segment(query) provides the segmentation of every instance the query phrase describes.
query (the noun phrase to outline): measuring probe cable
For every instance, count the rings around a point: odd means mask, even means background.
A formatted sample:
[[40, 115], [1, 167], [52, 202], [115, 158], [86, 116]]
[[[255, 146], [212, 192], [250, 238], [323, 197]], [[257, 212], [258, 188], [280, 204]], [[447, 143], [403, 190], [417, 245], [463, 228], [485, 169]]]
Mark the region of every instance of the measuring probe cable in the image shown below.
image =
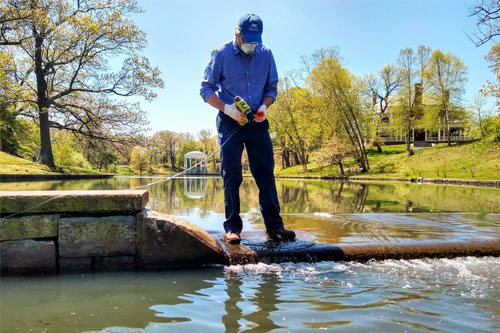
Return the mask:
[[[203, 160], [194, 165], [189, 168], [178, 173], [172, 176], [156, 181], [147, 184], [126, 189], [124, 190], [134, 190], [147, 187], [156, 184], [170, 180], [180, 176], [191, 170], [201, 164], [208, 161], [214, 154], [221, 150], [223, 146], [227, 144], [232, 137], [241, 129], [245, 126], [239, 126], [232, 130], [229, 134], [228, 138], [213, 152], [209, 155]], [[21, 214], [23, 214], [41, 206], [53, 200], [68, 195], [66, 194], [62, 194], [57, 196], [50, 198], [39, 203], [20, 212], [14, 213], [5, 217], [0, 218], [0, 220], [5, 220]]]

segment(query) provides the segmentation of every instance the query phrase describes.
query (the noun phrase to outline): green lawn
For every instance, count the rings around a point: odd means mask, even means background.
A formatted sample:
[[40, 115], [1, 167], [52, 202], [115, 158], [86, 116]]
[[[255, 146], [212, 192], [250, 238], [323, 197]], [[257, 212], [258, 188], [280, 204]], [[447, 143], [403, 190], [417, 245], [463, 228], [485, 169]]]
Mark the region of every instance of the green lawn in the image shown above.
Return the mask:
[[[431, 148], [418, 149], [413, 156], [407, 157], [404, 145], [388, 146], [382, 146], [383, 152], [378, 154], [375, 147], [367, 148], [370, 165], [370, 171], [363, 174], [352, 172], [346, 172], [349, 176], [390, 177], [413, 178], [419, 177], [436, 178], [470, 179], [489, 180], [500, 180], [500, 144], [477, 142], [473, 143], [448, 146], [444, 144], [437, 145]], [[320, 168], [320, 166], [310, 163], [307, 172], [302, 172], [302, 165], [284, 169], [277, 168], [276, 172], [277, 176], [340, 176], [338, 166]], [[354, 161], [347, 160], [344, 167], [347, 171], [351, 168], [355, 168]]]
[[[388, 146], [382, 146], [383, 152], [377, 154], [375, 146], [367, 149], [371, 170], [365, 174], [355, 172], [357, 167], [352, 159], [344, 162], [344, 168], [348, 176], [391, 177], [414, 178], [418, 177], [490, 180], [500, 180], [500, 144], [475, 142], [466, 144], [448, 146], [441, 144], [434, 147], [417, 150], [413, 156], [407, 158], [404, 145]], [[38, 174], [61, 173], [87, 174], [99, 172], [73, 167], [62, 167], [52, 170], [41, 164], [0, 152], [0, 174], [21, 174], [34, 173]], [[310, 163], [307, 172], [303, 171], [300, 165], [285, 169], [281, 169], [278, 165], [275, 171], [277, 176], [340, 176], [338, 166], [323, 167]], [[134, 173], [127, 167], [117, 167], [117, 174], [130, 175]], [[165, 174], [172, 170], [162, 170], [154, 171]]]
[[0, 174], [58, 174], [62, 173], [75, 174], [98, 174], [98, 172], [91, 170], [75, 167], [58, 167], [53, 170], [43, 164], [37, 163], [2, 152], [0, 152]]

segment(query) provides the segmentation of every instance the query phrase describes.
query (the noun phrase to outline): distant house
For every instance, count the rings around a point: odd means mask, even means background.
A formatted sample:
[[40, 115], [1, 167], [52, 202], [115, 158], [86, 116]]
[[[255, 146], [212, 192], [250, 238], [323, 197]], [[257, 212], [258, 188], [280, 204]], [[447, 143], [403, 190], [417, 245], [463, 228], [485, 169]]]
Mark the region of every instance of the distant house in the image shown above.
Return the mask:
[[[449, 134], [449, 138], [446, 131], [444, 117], [438, 117], [436, 128], [440, 128], [435, 132], [417, 128], [411, 132], [410, 142], [416, 147], [429, 147], [437, 143], [448, 143], [448, 138], [450, 142], [465, 142], [474, 140], [466, 135], [466, 123], [463, 119], [454, 118], [454, 114], [463, 114], [464, 108], [453, 106], [455, 110], [459, 110], [461, 112], [452, 112], [449, 123], [450, 127]], [[378, 134], [385, 145], [405, 144], [405, 138], [403, 134], [398, 134], [391, 131], [390, 127], [391, 117], [390, 112], [386, 112], [381, 119], [382, 124], [379, 130]], [[429, 110], [433, 108], [440, 108], [440, 105], [427, 105], [422, 102], [422, 89], [420, 84], [415, 84], [415, 97], [416, 109], [425, 110]], [[376, 99], [375, 93], [373, 96], [373, 106], [375, 115], [380, 116], [380, 107]], [[423, 112], [420, 117], [422, 117]]]

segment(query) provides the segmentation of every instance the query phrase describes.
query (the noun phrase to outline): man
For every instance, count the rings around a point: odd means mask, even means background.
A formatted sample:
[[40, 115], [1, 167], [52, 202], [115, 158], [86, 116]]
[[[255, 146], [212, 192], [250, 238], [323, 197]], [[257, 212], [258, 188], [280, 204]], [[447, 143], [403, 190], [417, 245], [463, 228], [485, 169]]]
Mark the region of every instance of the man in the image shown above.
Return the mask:
[[[266, 118], [266, 110], [276, 99], [278, 78], [275, 62], [270, 49], [262, 45], [263, 22], [260, 17], [254, 14], [245, 14], [238, 21], [235, 31], [235, 39], [224, 44], [212, 51], [202, 82], [200, 93], [205, 102], [219, 110], [216, 121], [221, 151], [221, 171], [224, 183], [225, 215], [224, 227], [226, 232], [224, 239], [231, 244], [239, 244], [241, 239], [242, 221], [239, 215], [240, 207], [239, 188], [243, 180], [241, 160], [243, 148], [246, 147], [251, 172], [259, 189], [259, 202], [268, 235], [272, 240], [292, 240], [296, 237], [294, 231], [284, 229], [283, 221], [279, 214], [280, 210], [273, 171], [274, 164], [272, 143], [268, 132], [269, 124]], [[240, 96], [245, 100], [255, 115], [255, 119], [242, 126], [238, 123], [245, 120], [245, 116], [238, 110], [233, 101], [235, 96]]]

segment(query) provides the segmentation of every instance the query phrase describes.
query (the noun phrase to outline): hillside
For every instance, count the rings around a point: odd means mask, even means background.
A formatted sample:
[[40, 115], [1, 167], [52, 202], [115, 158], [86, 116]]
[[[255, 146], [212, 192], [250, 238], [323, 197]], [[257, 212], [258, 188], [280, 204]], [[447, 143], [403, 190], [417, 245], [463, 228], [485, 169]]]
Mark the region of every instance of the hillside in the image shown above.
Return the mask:
[[[367, 174], [354, 173], [355, 166], [353, 161], [346, 161], [344, 166], [348, 176], [393, 177], [414, 178], [418, 177], [490, 180], [500, 180], [500, 144], [487, 143], [474, 143], [448, 146], [444, 145], [439, 145], [432, 148], [427, 148], [416, 151], [415, 155], [407, 157], [403, 146], [384, 146], [381, 154], [377, 153], [375, 148], [369, 147], [368, 151], [371, 169]], [[80, 174], [99, 173], [94, 171], [73, 167], [63, 167], [53, 170], [41, 164], [0, 152], [0, 174], [42, 174], [59, 173]], [[302, 172], [300, 165], [285, 169], [276, 168], [276, 176], [339, 176], [338, 166], [321, 168], [320, 166], [310, 163], [307, 172]]]
[[432, 148], [428, 148], [417, 150], [413, 156], [407, 157], [405, 153], [396, 154], [382, 158], [373, 162], [369, 174], [375, 176], [409, 177], [413, 178], [417, 177], [436, 178], [471, 179], [489, 180], [494, 179], [500, 179], [500, 144], [487, 144], [478, 142], [467, 144], [449, 146], [445, 145], [439, 145]]
[[[500, 180], [500, 144], [475, 142], [466, 144], [448, 146], [441, 144], [434, 147], [417, 150], [413, 156], [407, 157], [403, 146], [384, 146], [381, 154], [377, 153], [374, 147], [368, 148], [368, 152], [371, 170], [361, 176], [378, 177], [393, 177], [414, 178], [418, 177], [491, 180]], [[276, 172], [277, 176], [339, 176], [338, 166], [321, 168], [320, 166], [310, 163], [307, 172], [301, 172], [302, 166], [296, 166], [285, 169], [277, 168]], [[356, 167], [353, 160], [345, 162], [346, 175], [357, 176], [361, 174], [348, 171]]]
[[21, 158], [2, 152], [0, 152], [0, 174], [55, 174], [59, 173], [78, 174], [95, 174], [99, 173], [92, 170], [83, 169], [76, 167], [59, 167], [54, 170], [52, 170], [48, 167], [42, 164], [33, 162], [32, 161]]

